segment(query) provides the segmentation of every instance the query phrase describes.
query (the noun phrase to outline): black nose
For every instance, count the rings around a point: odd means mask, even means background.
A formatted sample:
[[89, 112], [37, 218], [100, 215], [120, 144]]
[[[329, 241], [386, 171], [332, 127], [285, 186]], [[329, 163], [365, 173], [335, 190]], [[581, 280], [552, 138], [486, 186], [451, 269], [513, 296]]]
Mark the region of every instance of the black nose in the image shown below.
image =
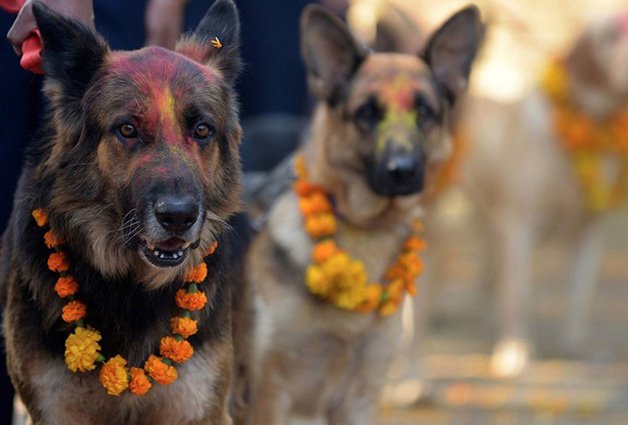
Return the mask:
[[388, 159], [386, 166], [386, 170], [394, 183], [403, 183], [415, 179], [419, 170], [418, 162], [414, 155], [395, 155]]
[[173, 231], [180, 232], [185, 231], [192, 227], [197, 220], [199, 211], [198, 204], [191, 198], [176, 198], [171, 197], [167, 198], [160, 198], [155, 204], [154, 210], [156, 218], [163, 228], [169, 231]]

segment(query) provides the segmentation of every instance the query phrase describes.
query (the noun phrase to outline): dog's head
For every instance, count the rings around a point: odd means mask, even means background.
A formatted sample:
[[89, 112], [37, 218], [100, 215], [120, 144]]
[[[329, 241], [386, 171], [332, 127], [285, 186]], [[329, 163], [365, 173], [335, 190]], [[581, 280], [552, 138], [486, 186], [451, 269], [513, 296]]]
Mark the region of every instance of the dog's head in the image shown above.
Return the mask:
[[628, 103], [628, 11], [624, 13], [608, 16], [589, 25], [577, 41], [567, 58], [566, 64], [574, 97], [579, 107], [594, 115], [603, 116], [613, 111], [619, 107], [626, 107]]
[[34, 11], [43, 39], [43, 63], [46, 74], [45, 92], [51, 101], [52, 123], [56, 136], [48, 166], [55, 169], [55, 182], [51, 190], [51, 209], [63, 217], [62, 227], [70, 240], [76, 238], [77, 246], [84, 246], [94, 266], [106, 275], [135, 274], [141, 280], [158, 285], [182, 274], [198, 261], [224, 228], [225, 219], [239, 208], [239, 144], [241, 133], [237, 113], [237, 103], [232, 86], [239, 68], [239, 23], [235, 6], [231, 0], [216, 0], [194, 33], [182, 39], [173, 52], [154, 46], [128, 52], [111, 52], [100, 37], [77, 23], [59, 16], [40, 4], [34, 4]]
[[381, 214], [398, 198], [421, 193], [429, 181], [430, 170], [449, 156], [451, 148], [447, 122], [453, 101], [466, 89], [471, 66], [483, 34], [483, 29], [477, 8], [470, 6], [455, 14], [432, 35], [423, 54], [381, 53], [370, 52], [356, 41], [343, 22], [321, 7], [311, 6], [304, 11], [301, 24], [302, 52], [307, 70], [310, 90], [320, 101], [312, 131], [317, 141], [322, 140], [323, 147], [318, 148], [318, 161], [324, 161], [336, 180], [327, 184], [332, 190], [341, 212], [359, 222], [366, 222]]

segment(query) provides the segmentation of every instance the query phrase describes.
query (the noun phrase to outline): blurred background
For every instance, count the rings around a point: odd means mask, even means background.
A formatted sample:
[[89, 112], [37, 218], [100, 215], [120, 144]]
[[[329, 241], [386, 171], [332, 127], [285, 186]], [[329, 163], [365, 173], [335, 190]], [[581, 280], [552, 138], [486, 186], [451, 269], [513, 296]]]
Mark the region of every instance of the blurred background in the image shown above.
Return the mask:
[[[439, 196], [431, 216], [433, 231], [428, 237], [438, 239], [438, 278], [430, 280], [429, 272], [422, 283], [417, 307], [424, 310], [424, 330], [416, 329], [417, 324], [406, 310], [406, 331], [419, 333], [419, 354], [409, 360], [401, 356], [393, 368], [383, 402], [382, 424], [454, 424], [458, 425], [519, 424], [544, 424], [577, 425], [628, 424], [628, 240], [628, 217], [625, 208], [612, 212], [604, 224], [606, 237], [596, 290], [591, 300], [592, 318], [583, 347], [576, 352], [565, 350], [562, 335], [571, 285], [569, 239], [553, 238], [537, 246], [534, 256], [530, 333], [531, 360], [520, 372], [508, 377], [499, 376], [490, 362], [497, 335], [497, 320], [495, 316], [496, 289], [486, 283], [486, 251], [473, 204], [463, 190], [454, 186]], [[484, 46], [473, 69], [470, 95], [507, 103], [517, 103], [536, 87], [543, 69], [552, 58], [565, 55], [587, 23], [628, 8], [626, 0], [477, 0], [488, 26]], [[407, 15], [427, 34], [467, 1], [390, 0]], [[387, 13], [387, 3], [375, 0], [352, 1], [348, 14], [349, 23], [367, 40], [374, 37], [377, 17]], [[405, 335], [404, 344], [411, 344], [411, 337]]]

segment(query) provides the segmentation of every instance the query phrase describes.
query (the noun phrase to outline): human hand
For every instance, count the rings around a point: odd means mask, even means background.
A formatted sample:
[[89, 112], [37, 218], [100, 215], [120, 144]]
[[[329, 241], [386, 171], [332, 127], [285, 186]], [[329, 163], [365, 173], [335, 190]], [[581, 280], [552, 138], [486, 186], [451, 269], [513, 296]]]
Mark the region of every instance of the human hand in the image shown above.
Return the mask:
[[[39, 1], [58, 13], [65, 16], [79, 21], [90, 28], [94, 28], [93, 0], [39, 0]], [[32, 0], [26, 0], [12, 26], [7, 34], [7, 38], [14, 50], [18, 55], [22, 55], [22, 44], [37, 26], [32, 10]]]
[[170, 49], [174, 49], [176, 42], [181, 34], [183, 25], [184, 11], [186, 0], [149, 0], [146, 10], [145, 19], [146, 33], [146, 45], [158, 45]]

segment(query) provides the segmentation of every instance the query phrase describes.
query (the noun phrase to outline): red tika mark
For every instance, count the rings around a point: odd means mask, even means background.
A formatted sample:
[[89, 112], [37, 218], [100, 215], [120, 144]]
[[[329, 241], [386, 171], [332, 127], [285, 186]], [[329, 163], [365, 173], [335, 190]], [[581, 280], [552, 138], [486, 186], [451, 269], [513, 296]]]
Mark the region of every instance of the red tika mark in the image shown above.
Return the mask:
[[382, 92], [382, 100], [391, 108], [398, 111], [408, 111], [414, 108], [414, 91], [410, 79], [406, 76], [400, 75], [394, 78]]

